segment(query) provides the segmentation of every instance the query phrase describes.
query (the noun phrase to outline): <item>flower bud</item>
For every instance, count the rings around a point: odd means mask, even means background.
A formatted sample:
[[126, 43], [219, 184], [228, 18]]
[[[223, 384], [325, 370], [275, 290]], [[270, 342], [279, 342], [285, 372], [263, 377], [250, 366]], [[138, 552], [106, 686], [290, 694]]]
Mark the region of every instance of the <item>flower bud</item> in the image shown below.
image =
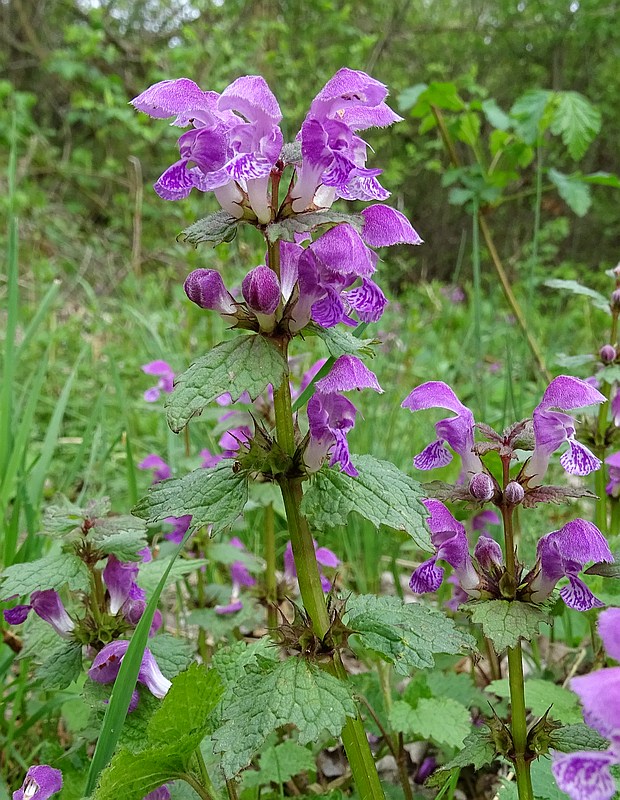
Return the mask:
[[525, 492], [522, 486], [517, 481], [510, 481], [506, 487], [504, 494], [506, 501], [512, 505], [518, 505], [523, 500]]
[[281, 299], [281, 288], [275, 272], [267, 266], [258, 266], [247, 274], [242, 283], [242, 294], [249, 308], [257, 314], [270, 315], [276, 311]]
[[614, 362], [616, 358], [616, 350], [611, 344], [607, 344], [600, 348], [599, 356], [603, 364], [610, 364]]
[[234, 299], [227, 290], [220, 274], [216, 270], [208, 269], [197, 269], [189, 274], [184, 285], [185, 292], [190, 300], [202, 308], [216, 311], [223, 315], [234, 315], [237, 309]]
[[483, 502], [486, 501], [491, 500], [495, 493], [495, 488], [494, 483], [491, 477], [485, 473], [481, 472], [474, 475], [470, 481], [469, 490], [471, 494], [475, 499]]
[[616, 311], [620, 309], [620, 289], [618, 288], [612, 292], [611, 299], [611, 308]]
[[476, 544], [474, 555], [480, 566], [486, 570], [492, 570], [494, 567], [503, 567], [503, 557], [501, 547], [494, 539], [487, 535], [481, 535]]

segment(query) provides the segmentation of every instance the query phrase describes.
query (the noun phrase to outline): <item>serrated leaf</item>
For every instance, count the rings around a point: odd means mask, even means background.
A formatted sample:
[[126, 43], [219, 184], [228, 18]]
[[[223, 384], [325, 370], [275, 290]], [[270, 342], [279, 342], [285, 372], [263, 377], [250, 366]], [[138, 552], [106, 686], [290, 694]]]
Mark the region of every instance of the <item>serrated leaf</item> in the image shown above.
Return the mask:
[[560, 196], [577, 216], [581, 217], [585, 216], [591, 205], [592, 201], [591, 191], [588, 185], [582, 181], [580, 175], [566, 175], [552, 168], [548, 169], [548, 175], [551, 181], [556, 187]]
[[482, 102], [481, 105], [482, 110], [490, 124], [495, 128], [504, 131], [510, 127], [511, 121], [510, 116], [499, 107], [494, 99], [490, 98]]
[[324, 730], [335, 736], [340, 733], [348, 716], [355, 716], [356, 708], [346, 684], [300, 657], [291, 657], [283, 662], [263, 664], [263, 669], [252, 669], [236, 684], [233, 701], [224, 707], [224, 725], [213, 734], [216, 752], [222, 752], [222, 767], [227, 778], [231, 778], [246, 766], [270, 733], [282, 725], [293, 724], [298, 728], [298, 741], [302, 745], [316, 740]]
[[[574, 294], [586, 296], [592, 300], [594, 306], [610, 314], [610, 300], [597, 291], [581, 284], [577, 281], [573, 280], [555, 279], [549, 279], [543, 282], [545, 286], [570, 292]], [[570, 357], [571, 361], [570, 366], [583, 364], [593, 360], [593, 356], [589, 354], [585, 355]], [[571, 359], [579, 359], [575, 361]]]
[[604, 750], [608, 748], [609, 744], [602, 736], [584, 723], [578, 723], [580, 724], [568, 725], [551, 732], [550, 736], [551, 740], [551, 747], [562, 752], [573, 752], [581, 750]]
[[36, 671], [36, 675], [42, 681], [41, 688], [45, 690], [58, 690], [65, 689], [82, 674], [82, 646], [73, 642], [64, 642], [61, 647], [53, 651]]
[[166, 633], [162, 633], [157, 635], [149, 640], [148, 647], [155, 658], [162, 672], [167, 678], [171, 679], [188, 668], [193, 659], [194, 649], [190, 642]]
[[572, 158], [578, 160], [584, 155], [590, 144], [601, 129], [601, 113], [582, 95], [573, 91], [557, 92], [550, 129], [552, 133], [560, 135]]
[[69, 502], [66, 498], [60, 498], [60, 502], [47, 507], [44, 512], [42, 525], [44, 530], [48, 532], [61, 533], [70, 531], [77, 527], [81, 526], [86, 517], [86, 513], [81, 507]]
[[491, 600], [471, 601], [464, 607], [471, 613], [473, 622], [481, 624], [485, 635], [492, 640], [498, 653], [502, 652], [506, 647], [514, 647], [522, 637], [529, 641], [538, 634], [540, 625], [549, 621], [546, 607], [518, 601], [511, 601], [495, 599]]
[[[118, 741], [118, 747], [136, 753], [146, 749], [149, 745], [147, 734], [148, 725], [156, 709], [160, 707], [162, 701], [154, 696], [144, 687], [137, 683], [136, 689], [139, 694], [139, 700], [136, 709], [127, 715], [121, 729]], [[102, 685], [92, 681], [86, 681], [83, 691], [83, 696], [86, 702], [91, 706], [94, 726], [100, 729], [111, 693], [111, 687], [107, 685]]]
[[516, 100], [509, 112], [514, 121], [515, 129], [527, 144], [535, 144], [544, 126], [545, 118], [552, 92], [546, 90], [528, 90]]
[[455, 757], [442, 766], [440, 770], [432, 776], [429, 785], [438, 785], [446, 779], [446, 773], [456, 769], [462, 769], [471, 765], [476, 771], [489, 764], [496, 758], [497, 753], [488, 728], [484, 727], [473, 730], [465, 738], [460, 751]]
[[282, 784], [304, 771], [312, 771], [316, 769], [314, 757], [310, 751], [290, 739], [275, 746], [269, 748], [259, 757], [259, 771], [249, 771], [244, 774], [244, 788], [263, 786], [273, 783]]
[[363, 219], [360, 215], [328, 210], [323, 211], [307, 212], [267, 225], [266, 234], [269, 242], [273, 243], [279, 240], [290, 242], [295, 242], [295, 234], [310, 232], [323, 225], [344, 224], [349, 224], [360, 233], [363, 226]]
[[385, 661], [392, 663], [396, 672], [402, 675], [409, 675], [412, 668], [430, 668], [434, 666], [433, 654], [440, 653], [456, 654], [466, 648], [475, 648], [475, 639], [457, 629], [453, 621], [440, 612], [415, 603], [406, 604], [396, 597], [363, 595], [348, 599], [343, 620], [348, 627], [353, 630], [363, 647], [376, 653]]
[[186, 228], [177, 236], [177, 240], [182, 241], [186, 241], [192, 244], [196, 245], [207, 242], [211, 243], [215, 246], [223, 242], [229, 242], [235, 238], [240, 221], [224, 210], [220, 210], [194, 223]]
[[204, 736], [208, 728], [206, 722], [209, 715], [217, 705], [224, 691], [224, 686], [215, 669], [208, 670], [203, 666], [193, 662], [188, 669], [175, 677], [172, 681], [172, 685], [161, 704], [150, 721], [148, 729], [148, 737], [153, 743], [160, 742], [165, 744], [177, 738], [202, 731]]
[[[244, 597], [243, 606], [238, 612], [231, 614], [218, 614], [214, 608], [206, 608], [196, 609], [189, 613], [188, 624], [198, 626], [206, 630], [211, 638], [217, 642], [223, 640], [230, 639], [235, 629], [240, 628], [247, 630], [252, 630], [264, 624], [264, 609], [255, 602]], [[221, 599], [221, 605], [227, 603], [230, 596], [230, 587]]]
[[551, 770], [551, 759], [536, 759], [531, 766], [531, 776], [533, 793], [536, 800], [566, 800], [567, 796], [564, 792], [559, 789]]
[[87, 591], [89, 586], [89, 575], [87, 567], [77, 556], [67, 553], [58, 553], [30, 562], [15, 564], [4, 570], [1, 577], [0, 598], [6, 598], [16, 595], [29, 595], [36, 590], [52, 589], [59, 590], [66, 584], [72, 591]]
[[268, 637], [264, 637], [250, 644], [241, 641], [229, 646], [218, 649], [213, 655], [212, 664], [227, 687], [232, 687], [244, 676], [248, 667], [257, 667], [260, 659], [270, 659], [275, 662], [277, 658], [277, 651], [272, 640]]
[[470, 714], [467, 708], [457, 701], [447, 698], [421, 698], [415, 709], [403, 701], [395, 701], [389, 716], [390, 723], [394, 731], [415, 736], [425, 740], [432, 739], [436, 744], [462, 748], [464, 740], [471, 731], [471, 723]]
[[[100, 784], [94, 795], [95, 800], [140, 800], [146, 795], [171, 780], [178, 778], [185, 772], [186, 764], [196, 746], [190, 736], [165, 746], [159, 744], [136, 753], [123, 750], [114, 756], [110, 764], [101, 775]], [[185, 757], [179, 752], [179, 748], [187, 748]]]
[[59, 640], [59, 636], [49, 623], [45, 622], [40, 618], [34, 614], [30, 614], [23, 625], [22, 632], [24, 645], [17, 657], [18, 659], [33, 658], [34, 662], [38, 664], [42, 664], [50, 654], [58, 648]]
[[333, 358], [337, 358], [343, 355], [352, 354], [361, 354], [371, 356], [375, 355], [372, 345], [375, 340], [369, 339], [362, 339], [352, 335], [348, 331], [339, 329], [337, 326], [330, 328], [323, 328], [317, 324], [312, 324], [304, 328], [304, 332], [314, 333], [323, 340], [330, 354]]
[[241, 474], [235, 474], [232, 469], [233, 462], [227, 459], [222, 461], [213, 469], [198, 469], [179, 479], [172, 479], [159, 482], [151, 487], [148, 494], [132, 509], [132, 513], [144, 519], [150, 524], [160, 521], [169, 516], [179, 517], [188, 514], [192, 516], [192, 528], [210, 524], [214, 534], [229, 527], [242, 512], [248, 497], [247, 479]]
[[426, 521], [428, 513], [421, 500], [424, 495], [421, 485], [388, 462], [379, 460], [369, 455], [353, 455], [352, 460], [358, 470], [360, 476], [353, 478], [332, 468], [325, 467], [317, 473], [304, 495], [301, 512], [308, 516], [313, 526], [319, 530], [339, 525], [346, 525], [349, 514], [354, 511], [378, 527], [384, 525], [407, 532], [421, 549], [430, 551], [432, 547]]
[[200, 413], [207, 405], [223, 394], [229, 393], [235, 402], [245, 390], [253, 400], [271, 384], [275, 390], [279, 387], [288, 368], [284, 358], [274, 345], [263, 336], [254, 334], [247, 335], [241, 334], [231, 340], [218, 344], [206, 355], [196, 361], [176, 379], [174, 389], [166, 401], [167, 422], [174, 433], [179, 433], [193, 416]]
[[[543, 716], [551, 705], [550, 717], [566, 724], [574, 724], [581, 723], [583, 719], [576, 695], [569, 690], [563, 687], [542, 679], [525, 679], [525, 698], [526, 706], [537, 716]], [[492, 681], [484, 690], [506, 699], [510, 699], [510, 687], [507, 679]]]
[[586, 488], [563, 486], [543, 485], [527, 490], [523, 503], [524, 508], [533, 508], [539, 503], [550, 503], [559, 504], [566, 502], [567, 498], [576, 498], [585, 497], [596, 498], [596, 495]]
[[620, 381], [620, 365], [611, 364], [604, 367], [597, 372], [597, 379], [611, 385], [616, 382]]
[[101, 542], [97, 544], [97, 550], [103, 555], [113, 555], [121, 561], [125, 562], [140, 561], [141, 557], [138, 552], [144, 549], [148, 544], [146, 537], [146, 532], [128, 531], [110, 534], [104, 538]]

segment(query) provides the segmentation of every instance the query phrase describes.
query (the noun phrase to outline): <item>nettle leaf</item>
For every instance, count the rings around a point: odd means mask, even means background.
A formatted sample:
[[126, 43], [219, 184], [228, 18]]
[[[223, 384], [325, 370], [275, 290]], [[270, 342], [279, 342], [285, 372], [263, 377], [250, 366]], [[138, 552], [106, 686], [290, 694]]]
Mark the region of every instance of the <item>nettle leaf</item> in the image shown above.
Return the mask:
[[582, 217], [587, 213], [591, 205], [592, 201], [591, 191], [588, 184], [584, 183], [580, 175], [566, 175], [552, 168], [548, 169], [548, 175], [551, 181], [556, 187], [560, 196], [577, 216]]
[[433, 668], [434, 662], [433, 653], [457, 654], [465, 648], [475, 648], [475, 639], [457, 629], [453, 621], [440, 612], [414, 603], [404, 603], [396, 597], [364, 595], [348, 599], [343, 621], [356, 635], [349, 642], [354, 648], [356, 638], [363, 647], [378, 654], [382, 660], [392, 663], [396, 672], [402, 675], [409, 675], [412, 668]]
[[548, 610], [546, 606], [538, 606], [520, 601], [494, 600], [469, 601], [463, 608], [471, 613], [473, 622], [481, 624], [485, 635], [492, 641], [498, 654], [508, 647], [515, 647], [521, 638], [530, 640], [537, 635], [541, 624], [549, 622]]
[[460, 748], [471, 730], [470, 712], [464, 705], [450, 698], [421, 698], [414, 709], [406, 702], [401, 700], [394, 702], [392, 709], [389, 714], [389, 721], [394, 731], [417, 737], [424, 740], [432, 739], [436, 744]]
[[161, 704], [150, 721], [148, 729], [148, 737], [153, 742], [167, 743], [187, 734], [193, 734], [202, 731], [204, 736], [208, 728], [206, 722], [209, 715], [216, 707], [224, 691], [224, 684], [215, 670], [208, 670], [200, 664], [194, 663], [187, 669], [172, 680], [172, 685]]
[[620, 555], [616, 554], [615, 559], [616, 563], [598, 562], [594, 564], [584, 571], [584, 574], [592, 575], [596, 575], [607, 578], [620, 578]]
[[271, 384], [275, 390], [279, 387], [288, 367], [283, 357], [274, 344], [261, 335], [241, 334], [231, 340], [218, 344], [206, 355], [196, 361], [176, 379], [174, 389], [167, 399], [166, 408], [168, 424], [175, 433], [179, 433], [193, 416], [200, 413], [207, 405], [223, 394], [229, 392], [235, 402], [245, 390], [253, 400]]
[[355, 511], [379, 528], [382, 524], [408, 533], [420, 548], [430, 551], [432, 547], [426, 521], [428, 513], [421, 500], [424, 495], [422, 486], [389, 462], [379, 460], [369, 455], [353, 455], [352, 460], [360, 475], [354, 478], [332, 468], [325, 467], [316, 474], [305, 493], [302, 503], [302, 511], [316, 529], [321, 530], [338, 525], [346, 525], [349, 514]]
[[476, 771], [495, 760], [497, 752], [488, 728], [484, 727], [474, 730], [466, 736], [460, 750], [455, 757], [442, 766], [431, 778], [427, 785], [435, 786], [440, 785], [446, 780], [448, 774], [453, 770], [462, 769], [471, 765]]
[[578, 724], [568, 725], [551, 732], [550, 736], [551, 742], [551, 747], [562, 752], [573, 752], [581, 750], [603, 750], [607, 749], [609, 745], [608, 741], [597, 732], [582, 722]]
[[[526, 706], [537, 716], [543, 716], [551, 706], [550, 717], [568, 725], [577, 724], [584, 720], [578, 704], [577, 696], [569, 690], [563, 687], [542, 679], [526, 679], [525, 684], [525, 698]], [[492, 681], [484, 690], [493, 693], [499, 697], [509, 699], [510, 695], [510, 687], [507, 679]]]
[[315, 334], [323, 340], [330, 354], [333, 358], [337, 358], [343, 355], [352, 354], [357, 354], [370, 356], [374, 356], [374, 350], [372, 345], [378, 340], [370, 339], [364, 339], [354, 336], [346, 330], [342, 330], [335, 326], [327, 329], [313, 323], [304, 328], [304, 333]]
[[576, 498], [585, 497], [596, 498], [596, 495], [587, 488], [564, 486], [543, 485], [527, 490], [523, 502], [524, 508], [533, 508], [539, 503], [549, 503], [560, 504], [566, 502], [568, 498]]
[[186, 771], [187, 764], [197, 745], [192, 737], [184, 737], [165, 746], [160, 743], [136, 753], [126, 750], [122, 750], [114, 756], [109, 766], [102, 772], [99, 785], [94, 796], [95, 800], [141, 800], [148, 794], [169, 781], [180, 778]]
[[66, 688], [82, 674], [82, 646], [74, 642], [63, 642], [62, 646], [53, 651], [36, 671], [37, 678], [41, 679], [41, 688], [45, 690], [55, 689], [60, 690]]
[[192, 662], [194, 655], [194, 649], [191, 643], [187, 641], [166, 633], [161, 633], [150, 639], [149, 638], [148, 646], [156, 660], [162, 672], [167, 678], [171, 679], [183, 671], [187, 669]]
[[171, 479], [159, 482], [151, 487], [148, 494], [132, 509], [132, 513], [152, 524], [170, 516], [192, 515], [192, 527], [198, 527], [211, 524], [213, 534], [230, 527], [242, 512], [248, 497], [248, 485], [244, 475], [234, 473], [232, 467], [233, 462], [227, 459], [222, 461], [213, 469], [197, 469], [179, 479]]
[[183, 230], [177, 237], [177, 241], [185, 241], [197, 246], [199, 243], [210, 243], [215, 246], [223, 242], [231, 242], [235, 237], [241, 220], [234, 217], [224, 210], [220, 210], [194, 223]]
[[435, 670], [426, 675], [426, 683], [433, 697], [448, 697], [458, 701], [469, 708], [474, 707], [487, 710], [488, 706], [488, 699], [482, 690], [476, 686], [470, 673], [443, 672]]
[[216, 752], [222, 752], [222, 767], [227, 778], [231, 778], [247, 765], [269, 735], [280, 726], [292, 724], [298, 728], [298, 741], [302, 745], [316, 740], [325, 729], [334, 736], [340, 735], [347, 716], [356, 716], [356, 708], [346, 684], [300, 657], [292, 657], [283, 662], [268, 662], [250, 670], [236, 685], [232, 702], [224, 707], [224, 725], [213, 734]]
[[556, 135], [560, 134], [563, 141], [573, 159], [578, 160], [584, 155], [589, 146], [601, 129], [601, 113], [582, 95], [573, 91], [563, 91], [556, 94], [550, 129]]
[[59, 590], [66, 584], [72, 591], [87, 591], [89, 586], [89, 575], [87, 567], [76, 555], [68, 553], [57, 553], [31, 562], [15, 564], [4, 570], [1, 577], [0, 598], [6, 598], [16, 595], [29, 595], [36, 590], [52, 589]]
[[266, 227], [266, 234], [269, 242], [273, 243], [279, 240], [290, 242], [295, 242], [295, 234], [300, 233], [310, 232], [321, 226], [347, 223], [351, 225], [360, 233], [363, 227], [364, 221], [362, 216], [358, 214], [349, 214], [337, 211], [325, 210], [326, 211], [307, 212], [271, 224]]
[[516, 100], [509, 112], [514, 121], [514, 126], [519, 135], [529, 144], [535, 144], [545, 125], [548, 108], [552, 92], [545, 90], [528, 90]]
[[43, 515], [43, 528], [46, 532], [61, 533], [66, 533], [82, 525], [87, 516], [86, 512], [79, 506], [70, 502], [64, 498], [58, 498], [58, 502], [47, 507]]
[[[544, 285], [551, 288], [567, 291], [574, 294], [586, 296], [590, 298], [594, 306], [610, 314], [610, 303], [609, 299], [599, 292], [574, 280], [554, 279], [549, 279], [544, 281]], [[595, 358], [590, 354], [568, 357], [571, 359], [569, 363], [562, 363], [561, 366], [576, 366], [591, 362]]]
[[108, 517], [96, 520], [95, 525], [89, 529], [87, 538], [101, 553], [107, 555], [111, 554], [123, 561], [141, 561], [141, 557], [137, 552], [147, 547], [146, 528], [144, 521], [130, 515]]
[[227, 688], [231, 688], [245, 675], [248, 668], [257, 667], [267, 659], [277, 662], [277, 651], [272, 640], [268, 637], [264, 637], [250, 644], [243, 641], [236, 642], [232, 645], [218, 649], [213, 655], [212, 663]]
[[263, 786], [273, 783], [282, 784], [289, 780], [294, 776], [306, 771], [312, 771], [316, 770], [315, 760], [311, 752], [290, 739], [275, 746], [270, 747], [263, 752], [259, 759], [259, 771], [245, 771], [244, 776], [244, 788]]

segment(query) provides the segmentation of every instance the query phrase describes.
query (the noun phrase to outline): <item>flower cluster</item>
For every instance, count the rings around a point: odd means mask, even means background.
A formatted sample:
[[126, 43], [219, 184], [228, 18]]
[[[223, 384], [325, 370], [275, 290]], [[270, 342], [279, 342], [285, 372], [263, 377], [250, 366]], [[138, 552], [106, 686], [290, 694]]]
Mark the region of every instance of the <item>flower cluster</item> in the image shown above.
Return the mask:
[[[608, 749], [601, 751], [580, 751], [567, 754], [553, 752], [552, 770], [559, 788], [568, 794], [571, 800], [610, 800], [616, 795], [616, 783], [610, 772], [610, 766], [620, 765], [620, 667], [611, 667], [573, 678], [570, 682], [570, 687], [581, 698], [586, 722], [610, 742]], [[598, 624], [599, 632], [608, 654], [617, 661], [620, 661], [620, 608], [610, 608], [600, 615]]]
[[[53, 795], [61, 791], [63, 784], [62, 772], [48, 765], [43, 764], [29, 767], [22, 785], [18, 790], [14, 791], [12, 796], [13, 800], [47, 800]], [[162, 785], [145, 796], [142, 800], [170, 800], [171, 795], [166, 785]]]

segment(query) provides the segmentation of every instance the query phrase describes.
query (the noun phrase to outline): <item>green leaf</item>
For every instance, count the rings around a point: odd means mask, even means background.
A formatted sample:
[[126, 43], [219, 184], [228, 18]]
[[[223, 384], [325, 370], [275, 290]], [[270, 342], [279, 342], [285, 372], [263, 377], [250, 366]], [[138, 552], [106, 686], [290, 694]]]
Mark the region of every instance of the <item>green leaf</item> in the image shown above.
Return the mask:
[[363, 647], [376, 653], [384, 660], [393, 664], [396, 672], [402, 675], [409, 675], [412, 669], [434, 667], [433, 653], [459, 653], [465, 648], [475, 648], [475, 640], [467, 634], [460, 631], [451, 620], [443, 613], [416, 603], [404, 603], [396, 597], [363, 595], [348, 599], [343, 620], [348, 627], [353, 630]]
[[400, 111], [406, 111], [415, 106], [420, 96], [428, 89], [428, 84], [424, 83], [419, 83], [402, 91], [398, 97], [398, 106]]
[[[132, 713], [128, 714], [121, 728], [118, 740], [118, 749], [125, 749], [137, 754], [148, 747], [147, 728], [156, 709], [160, 707], [162, 701], [154, 697], [145, 687], [137, 683], [136, 688], [139, 695], [138, 705]], [[100, 727], [110, 700], [111, 690], [108, 685], [102, 685], [90, 680], [85, 683], [83, 690], [84, 701], [90, 705], [92, 712], [92, 727]]]
[[408, 90], [401, 95], [401, 103], [406, 103], [403, 108], [410, 107], [412, 117], [423, 118], [430, 114], [432, 105], [444, 110], [457, 112], [465, 109], [465, 104], [458, 94], [458, 90], [455, 83], [450, 82], [431, 82], [428, 86], [421, 84]]
[[591, 191], [588, 185], [582, 180], [580, 175], [565, 175], [552, 168], [548, 170], [549, 178], [556, 187], [560, 196], [577, 216], [583, 217], [590, 208], [592, 202]]
[[422, 486], [389, 462], [379, 460], [369, 455], [357, 456], [353, 455], [352, 460], [359, 472], [359, 476], [354, 478], [334, 469], [325, 467], [316, 474], [305, 494], [302, 503], [302, 511], [310, 519], [313, 526], [320, 530], [338, 525], [346, 525], [349, 514], [355, 511], [379, 528], [382, 524], [408, 533], [420, 548], [428, 551], [432, 549], [426, 520], [429, 514], [420, 499], [424, 496]]
[[194, 657], [194, 648], [190, 642], [166, 633], [163, 633], [149, 639], [148, 647], [155, 658], [161, 670], [166, 677], [170, 679], [187, 669]]
[[194, 223], [185, 229], [177, 236], [177, 240], [188, 242], [197, 246], [198, 244], [207, 242], [211, 243], [215, 246], [223, 242], [230, 242], [235, 238], [240, 221], [224, 210], [220, 210]]
[[147, 495], [132, 509], [132, 513], [152, 524], [170, 516], [192, 515], [192, 529], [211, 523], [214, 534], [231, 526], [242, 512], [248, 497], [247, 481], [243, 474], [234, 474], [231, 460], [223, 460], [213, 469], [197, 469], [182, 478], [162, 481], [152, 486]]
[[271, 783], [283, 784], [294, 776], [305, 771], [314, 771], [316, 767], [314, 757], [308, 749], [291, 740], [287, 740], [282, 743], [267, 749], [259, 758], [259, 771], [248, 771], [244, 773], [244, 788], [252, 787], [265, 786]]
[[111, 554], [123, 561], [141, 561], [141, 556], [137, 553], [148, 545], [146, 537], [146, 524], [134, 516], [124, 515], [110, 517], [97, 520], [95, 524], [88, 532], [88, 539], [98, 551], [106, 555]]
[[[581, 295], [589, 297], [595, 307], [610, 313], [610, 303], [609, 298], [607, 298], [599, 292], [574, 280], [556, 279], [547, 279], [543, 284], [548, 287], [570, 292], [577, 295]], [[572, 364], [575, 365], [586, 363], [592, 360], [594, 357], [588, 354], [578, 356], [579, 361]]]
[[556, 93], [553, 114], [550, 128], [553, 134], [560, 134], [564, 143], [573, 159], [578, 160], [584, 155], [590, 144], [600, 131], [601, 127], [601, 113], [582, 95], [572, 90]]
[[[526, 706], [537, 716], [543, 716], [551, 706], [550, 717], [568, 725], [582, 723], [583, 719], [576, 695], [569, 690], [563, 687], [542, 679], [525, 679], [525, 698]], [[490, 682], [485, 690], [503, 698], [509, 699], [511, 694], [507, 678]]]
[[595, 575], [601, 576], [607, 578], [620, 578], [620, 563], [618, 563], [619, 556], [615, 556], [616, 563], [599, 562], [584, 570], [584, 574]]
[[375, 354], [372, 346], [376, 340], [370, 339], [360, 339], [345, 330], [341, 330], [336, 326], [327, 329], [315, 324], [311, 324], [304, 328], [304, 333], [315, 334], [323, 340], [331, 356], [336, 359], [342, 355], [351, 354], [356, 354], [372, 356]]
[[250, 644], [240, 640], [232, 645], [218, 649], [213, 655], [212, 664], [227, 687], [233, 687], [245, 675], [248, 668], [256, 667], [266, 659], [277, 660], [277, 652], [272, 640], [268, 637], [264, 637]]
[[532, 145], [536, 143], [540, 134], [546, 126], [548, 116], [547, 112], [552, 93], [547, 90], [528, 90], [516, 100], [510, 111], [510, 115], [513, 119], [515, 128], [518, 133], [525, 142]]
[[482, 102], [481, 105], [482, 110], [488, 121], [493, 127], [502, 131], [506, 131], [510, 127], [511, 123], [510, 116], [499, 107], [494, 99], [490, 98]]
[[222, 767], [227, 778], [231, 778], [250, 762], [253, 755], [261, 746], [269, 734], [280, 726], [294, 724], [298, 729], [298, 741], [302, 745], [316, 740], [325, 729], [335, 737], [340, 733], [348, 716], [355, 716], [356, 708], [346, 684], [300, 657], [292, 657], [283, 662], [270, 662], [249, 670], [235, 686], [233, 701], [224, 707], [224, 725], [213, 734], [216, 752], [222, 752]]
[[[161, 743], [137, 753], [125, 750], [119, 752], [112, 760], [109, 767], [102, 773], [99, 787], [95, 793], [95, 800], [139, 800], [165, 783], [180, 777], [186, 770], [186, 763], [196, 746], [189, 736], [163, 747]], [[184, 758], [181, 754], [179, 748], [192, 748], [187, 750]]]
[[602, 171], [596, 171], [598, 172], [588, 174], [581, 176], [584, 182], [596, 185], [608, 186], [614, 188], [620, 188], [620, 177], [614, 174]]
[[531, 776], [533, 792], [536, 800], [566, 800], [567, 795], [559, 789], [551, 770], [551, 759], [539, 758], [532, 763], [531, 768]]
[[596, 360], [596, 357], [592, 354], [569, 355], [564, 353], [557, 353], [554, 362], [557, 365], [562, 367], [573, 368], [589, 364]]
[[461, 749], [455, 757], [442, 766], [440, 770], [433, 775], [430, 784], [436, 786], [446, 781], [446, 773], [472, 765], [476, 771], [495, 760], [497, 753], [488, 728], [483, 727], [474, 730], [465, 737]]
[[266, 234], [270, 244], [279, 241], [295, 242], [295, 234], [310, 232], [323, 225], [346, 224], [352, 225], [359, 234], [362, 230], [364, 221], [362, 215], [342, 213], [338, 211], [327, 210], [323, 211], [308, 212], [268, 225], [266, 229]]
[[82, 646], [73, 642], [64, 642], [61, 647], [53, 651], [36, 671], [36, 676], [42, 680], [41, 688], [45, 690], [55, 689], [60, 690], [66, 688], [82, 674]]
[[238, 334], [234, 339], [218, 344], [206, 355], [199, 359], [177, 378], [174, 389], [167, 399], [166, 406], [168, 424], [174, 432], [178, 433], [186, 426], [190, 419], [221, 395], [228, 392], [235, 401], [246, 390], [253, 400], [271, 383], [275, 391], [279, 387], [288, 368], [284, 358], [274, 345], [263, 336]]
[[201, 731], [205, 734], [208, 728], [206, 722], [209, 715], [216, 707], [224, 691], [223, 683], [215, 670], [208, 670], [200, 664], [194, 663], [187, 669], [172, 680], [172, 685], [161, 704], [151, 719], [148, 729], [148, 736], [151, 741], [166, 744], [185, 735]]
[[550, 736], [551, 740], [551, 747], [562, 752], [572, 752], [582, 750], [604, 750], [608, 748], [609, 744], [602, 736], [584, 723], [568, 725], [551, 732]]
[[470, 713], [467, 708], [457, 701], [447, 698], [421, 698], [414, 709], [407, 702], [399, 700], [395, 702], [389, 715], [389, 721], [394, 731], [415, 736], [421, 739], [431, 739], [437, 744], [460, 748], [471, 731], [471, 724]]
[[36, 590], [54, 589], [59, 590], [66, 584], [72, 591], [87, 591], [89, 586], [89, 575], [87, 567], [77, 556], [67, 553], [58, 553], [30, 562], [14, 564], [3, 571], [1, 578], [0, 597], [10, 597], [14, 595], [29, 595]]
[[472, 621], [482, 625], [485, 636], [492, 640], [498, 653], [502, 652], [506, 647], [514, 647], [522, 637], [529, 641], [537, 635], [541, 624], [549, 622], [549, 618], [546, 607], [518, 601], [494, 600], [471, 601], [464, 607], [472, 614]]
[[[162, 558], [160, 557], [149, 562], [141, 564], [137, 579], [137, 583], [147, 594], [150, 597], [155, 590], [162, 576], [170, 564], [173, 556]], [[209, 564], [209, 560], [205, 559], [176, 559], [172, 565], [170, 572], [170, 581], [173, 582], [197, 570], [201, 569]]]
[[482, 690], [475, 685], [470, 673], [442, 672], [436, 670], [429, 673], [426, 677], [427, 684], [433, 697], [448, 697], [458, 701], [469, 708], [474, 706], [480, 709], [488, 709], [488, 699]]

